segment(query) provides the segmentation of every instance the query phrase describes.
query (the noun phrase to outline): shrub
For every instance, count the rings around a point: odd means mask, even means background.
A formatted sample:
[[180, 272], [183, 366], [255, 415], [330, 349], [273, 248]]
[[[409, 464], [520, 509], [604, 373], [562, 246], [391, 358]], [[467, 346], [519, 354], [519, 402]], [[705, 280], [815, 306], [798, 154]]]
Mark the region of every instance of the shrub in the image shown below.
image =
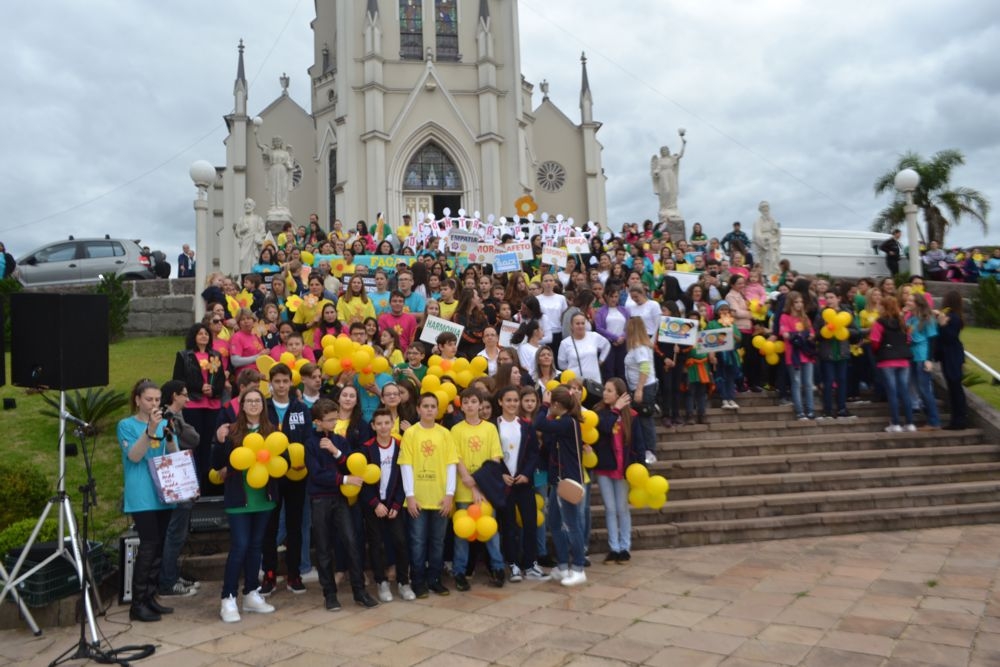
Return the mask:
[[95, 289], [95, 294], [103, 294], [108, 296], [109, 310], [109, 337], [111, 341], [115, 342], [123, 338], [130, 311], [131, 297], [131, 289], [125, 283], [124, 277], [112, 274], [101, 275], [100, 282]]
[[[10, 308], [10, 295], [14, 293], [22, 291], [23, 287], [18, 279], [9, 276], [8, 278], [0, 280], [0, 307], [7, 316], [4, 319], [4, 338], [9, 349], [11, 339], [10, 330], [11, 325]], [[0, 354], [4, 351], [0, 349]]]
[[991, 277], [979, 279], [978, 288], [972, 300], [972, 312], [976, 325], [982, 327], [1000, 327], [1000, 282]]
[[[127, 394], [106, 387], [102, 388], [88, 388], [83, 394], [78, 390], [66, 394], [66, 411], [90, 424], [91, 428], [88, 435], [96, 434], [102, 432], [120, 409], [128, 404]], [[59, 403], [58, 398], [43, 393], [42, 398], [54, 410], [42, 410], [41, 414], [59, 419]]]
[[[25, 545], [38, 521], [37, 517], [23, 519], [8, 526], [0, 532], [0, 560], [10, 551]], [[54, 541], [58, 538], [58, 523], [56, 519], [49, 518], [44, 522], [35, 543]]]
[[0, 528], [8, 526], [20, 520], [32, 517], [37, 518], [46, 502], [54, 491], [45, 476], [38, 468], [27, 465], [14, 465], [0, 462]]

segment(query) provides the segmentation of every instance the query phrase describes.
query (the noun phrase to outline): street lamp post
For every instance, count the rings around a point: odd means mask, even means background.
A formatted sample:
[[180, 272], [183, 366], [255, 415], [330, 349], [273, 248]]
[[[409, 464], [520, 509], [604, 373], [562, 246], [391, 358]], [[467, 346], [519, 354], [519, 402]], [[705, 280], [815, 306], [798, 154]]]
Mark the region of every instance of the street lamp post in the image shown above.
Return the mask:
[[205, 283], [209, 265], [211, 261], [209, 246], [208, 211], [208, 188], [216, 181], [216, 170], [212, 164], [204, 160], [198, 160], [191, 165], [189, 172], [191, 178], [197, 188], [197, 196], [193, 203], [196, 217], [196, 248], [194, 313], [196, 322], [200, 322], [205, 312], [205, 305], [199, 291]]
[[914, 169], [906, 168], [897, 173], [894, 181], [894, 185], [897, 191], [905, 196], [904, 213], [907, 230], [908, 254], [910, 276], [922, 275], [919, 246], [919, 240], [917, 226], [917, 216], [918, 208], [913, 199], [913, 193], [920, 182], [920, 176]]

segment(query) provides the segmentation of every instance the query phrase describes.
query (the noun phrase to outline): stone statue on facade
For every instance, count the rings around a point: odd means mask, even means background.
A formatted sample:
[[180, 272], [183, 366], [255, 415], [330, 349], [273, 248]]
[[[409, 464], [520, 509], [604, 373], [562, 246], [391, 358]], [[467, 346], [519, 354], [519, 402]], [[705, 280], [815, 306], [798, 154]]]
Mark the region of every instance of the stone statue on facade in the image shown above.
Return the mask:
[[280, 136], [272, 137], [271, 147], [263, 146], [255, 129], [255, 139], [258, 147], [261, 151], [265, 167], [265, 185], [270, 195], [270, 205], [267, 212], [267, 221], [291, 221], [291, 214], [289, 208], [289, 192], [294, 188], [293, 174], [294, 170], [293, 147], [285, 144]]
[[682, 127], [678, 132], [683, 145], [677, 154], [671, 154], [668, 146], [661, 147], [659, 155], [652, 156], [650, 163], [650, 171], [653, 184], [654, 192], [659, 198], [659, 222], [666, 223], [673, 239], [686, 239], [686, 234], [683, 217], [678, 209], [679, 179], [679, 163], [684, 154], [686, 146], [686, 132]]
[[249, 272], [257, 262], [259, 250], [266, 236], [266, 227], [263, 219], [255, 213], [256, 203], [252, 198], [247, 198], [244, 203], [244, 215], [233, 226], [234, 235], [238, 245], [238, 266], [240, 274]]
[[780, 243], [780, 226], [771, 215], [769, 203], [765, 201], [761, 201], [758, 207], [760, 214], [754, 225], [752, 244], [754, 250], [755, 262], [762, 264], [764, 276], [768, 277], [779, 272], [779, 263], [781, 258]]

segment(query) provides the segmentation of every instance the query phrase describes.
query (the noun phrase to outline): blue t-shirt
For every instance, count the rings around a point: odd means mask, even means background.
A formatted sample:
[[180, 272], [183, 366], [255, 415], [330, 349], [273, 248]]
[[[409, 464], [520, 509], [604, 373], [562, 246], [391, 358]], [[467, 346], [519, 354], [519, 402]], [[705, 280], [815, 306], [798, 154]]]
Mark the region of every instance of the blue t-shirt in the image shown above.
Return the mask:
[[405, 305], [404, 312], [408, 312], [415, 315], [420, 315], [424, 313], [426, 309], [426, 298], [417, 292], [412, 292], [404, 301]]
[[124, 474], [124, 512], [129, 513], [173, 509], [174, 505], [161, 502], [158, 497], [146, 461], [167, 454], [165, 444], [162, 440], [164, 421], [156, 427], [157, 438], [152, 441], [142, 460], [135, 462], [131, 461], [127, 455], [131, 448], [143, 435], [148, 425], [133, 416], [119, 421], [117, 428], [117, 439], [122, 450], [122, 458]]
[[390, 307], [389, 302], [391, 293], [389, 291], [383, 292], [378, 292], [374, 291], [367, 294], [373, 303], [376, 315], [376, 318], [384, 313], [390, 312]]

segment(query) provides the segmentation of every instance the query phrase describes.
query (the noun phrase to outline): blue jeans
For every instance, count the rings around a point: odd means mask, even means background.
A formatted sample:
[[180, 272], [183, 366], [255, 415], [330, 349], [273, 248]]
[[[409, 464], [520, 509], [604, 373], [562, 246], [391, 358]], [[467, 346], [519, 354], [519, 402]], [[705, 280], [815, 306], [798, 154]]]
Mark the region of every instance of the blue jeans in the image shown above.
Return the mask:
[[170, 591], [179, 579], [179, 557], [188, 535], [190, 517], [194, 503], [193, 501], [178, 503], [172, 511], [164, 540], [162, 560], [159, 578], [159, 591]]
[[605, 508], [605, 512], [608, 535], [609, 550], [616, 552], [627, 551], [631, 549], [631, 517], [628, 500], [629, 485], [627, 479], [613, 479], [604, 475], [595, 474]]
[[592, 485], [589, 483], [584, 483], [584, 497], [579, 507], [580, 527], [583, 540], [584, 552], [585, 557], [589, 550], [589, 537], [592, 523], [591, 512], [591, 505]]
[[[302, 538], [302, 542], [300, 564], [299, 570], [302, 575], [312, 569], [310, 553], [311, 545], [311, 503], [307, 501], [303, 504]], [[285, 542], [287, 537], [287, 532], [285, 522], [285, 512], [283, 506], [279, 518], [277, 537], [276, 540], [279, 545]]]
[[789, 365], [788, 370], [791, 381], [792, 399], [796, 415], [809, 415], [814, 413], [813, 398], [813, 363], [802, 363], [798, 369]]
[[[839, 361], [827, 360], [820, 361], [823, 377], [823, 399], [824, 413], [831, 415], [841, 411], [846, 411], [847, 383], [847, 375], [848, 361], [844, 359]], [[836, 407], [833, 403], [834, 384], [836, 384]]]
[[581, 527], [583, 521], [581, 517], [582, 511], [581, 505], [574, 505], [559, 498], [554, 484], [550, 492], [547, 521], [551, 529], [556, 556], [556, 561], [561, 568], [571, 564], [574, 570], [583, 571], [585, 564], [584, 538]]
[[[456, 536], [454, 541], [453, 564], [453, 573], [465, 575], [468, 563], [470, 541]], [[490, 562], [490, 570], [503, 570], [504, 562], [500, 547], [500, 530], [485, 543]], [[466, 509], [471, 504], [467, 502], [455, 503], [459, 509]]]
[[244, 574], [244, 595], [259, 588], [259, 574], [264, 536], [273, 511], [248, 513], [231, 513], [227, 515], [230, 531], [230, 548], [225, 567], [222, 591], [222, 598], [236, 596], [238, 588], [240, 572]]
[[704, 416], [706, 411], [707, 397], [707, 386], [699, 382], [689, 382], [686, 400], [686, 416], [689, 418], [694, 414], [700, 417]]
[[899, 367], [879, 367], [879, 371], [885, 390], [890, 412], [890, 420], [893, 425], [900, 425], [900, 409], [902, 409], [902, 414], [905, 418], [905, 424], [913, 424], [912, 406], [910, 401], [908, 389], [909, 381], [909, 366], [903, 366]]
[[416, 518], [411, 517], [409, 528], [411, 563], [411, 580], [414, 587], [425, 588], [429, 582], [440, 582], [443, 569], [443, 558], [445, 534], [447, 530], [448, 519], [440, 515], [439, 510], [421, 510]]
[[933, 389], [933, 382], [931, 373], [923, 368], [923, 362], [916, 362], [913, 367], [915, 371], [916, 385], [922, 402], [928, 425], [933, 426], [940, 426], [940, 418], [937, 407]]
[[735, 399], [735, 385], [737, 372], [738, 368], [720, 360], [716, 368], [715, 379], [720, 399], [724, 401], [730, 401]]

